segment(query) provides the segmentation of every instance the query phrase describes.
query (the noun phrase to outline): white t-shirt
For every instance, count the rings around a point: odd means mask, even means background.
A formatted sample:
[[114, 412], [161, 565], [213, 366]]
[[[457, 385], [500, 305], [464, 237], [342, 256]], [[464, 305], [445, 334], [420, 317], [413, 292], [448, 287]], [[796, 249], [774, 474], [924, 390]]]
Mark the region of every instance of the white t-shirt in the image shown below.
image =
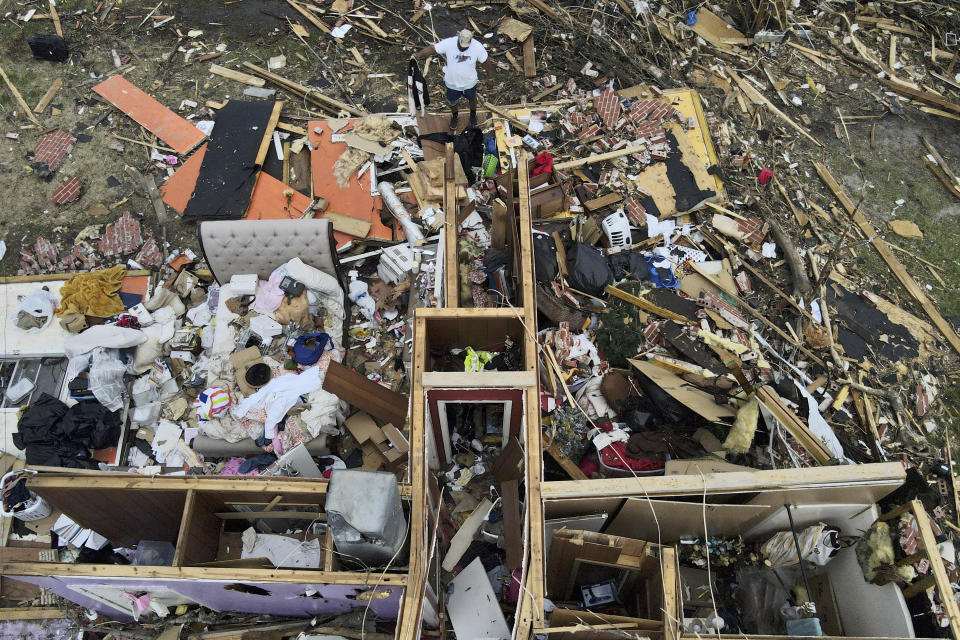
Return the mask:
[[447, 64], [444, 68], [444, 78], [446, 86], [451, 89], [461, 91], [473, 88], [478, 82], [478, 76], [476, 68], [477, 63], [484, 63], [488, 57], [486, 47], [474, 38], [466, 50], [461, 51], [458, 46], [458, 38], [454, 36], [442, 40], [434, 45], [436, 52], [444, 56]]

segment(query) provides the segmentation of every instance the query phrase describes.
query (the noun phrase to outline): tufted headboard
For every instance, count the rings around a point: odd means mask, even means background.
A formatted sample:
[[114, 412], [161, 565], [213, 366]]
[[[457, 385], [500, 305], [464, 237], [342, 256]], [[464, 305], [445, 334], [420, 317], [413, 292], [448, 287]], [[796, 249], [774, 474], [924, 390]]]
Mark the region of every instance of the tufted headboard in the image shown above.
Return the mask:
[[296, 220], [252, 220], [204, 221], [199, 226], [200, 245], [209, 267], [217, 281], [223, 284], [229, 281], [233, 275], [255, 273], [262, 279], [266, 279], [274, 269], [291, 259], [298, 257], [305, 263], [332, 275], [344, 286], [345, 282], [337, 256], [332, 224], [328, 219], [300, 219]]

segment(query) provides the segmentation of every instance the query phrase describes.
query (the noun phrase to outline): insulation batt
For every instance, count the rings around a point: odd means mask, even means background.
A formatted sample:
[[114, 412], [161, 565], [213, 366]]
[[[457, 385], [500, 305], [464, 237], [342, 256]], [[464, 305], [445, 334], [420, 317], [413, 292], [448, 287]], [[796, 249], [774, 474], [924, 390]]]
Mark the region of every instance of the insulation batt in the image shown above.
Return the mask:
[[734, 423], [723, 444], [724, 449], [737, 453], [747, 453], [751, 447], [757, 427], [759, 416], [759, 403], [755, 396], [738, 410]]

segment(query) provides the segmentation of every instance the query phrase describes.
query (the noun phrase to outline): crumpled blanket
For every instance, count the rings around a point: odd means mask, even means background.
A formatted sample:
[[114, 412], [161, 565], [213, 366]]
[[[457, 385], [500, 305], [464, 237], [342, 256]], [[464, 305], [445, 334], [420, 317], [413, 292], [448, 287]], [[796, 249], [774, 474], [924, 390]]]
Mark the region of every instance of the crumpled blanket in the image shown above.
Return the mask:
[[57, 314], [62, 317], [69, 314], [79, 314], [101, 318], [106, 318], [123, 312], [125, 308], [118, 294], [126, 271], [124, 266], [118, 265], [112, 268], [73, 275], [60, 289], [61, 301]]

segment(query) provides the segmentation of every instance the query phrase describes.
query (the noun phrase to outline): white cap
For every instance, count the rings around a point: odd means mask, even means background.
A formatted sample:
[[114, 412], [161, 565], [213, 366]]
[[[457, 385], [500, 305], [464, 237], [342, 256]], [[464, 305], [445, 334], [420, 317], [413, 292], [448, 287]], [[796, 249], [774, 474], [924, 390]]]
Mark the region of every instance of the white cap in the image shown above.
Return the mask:
[[458, 43], [461, 48], [465, 48], [469, 47], [470, 43], [472, 42], [473, 36], [472, 32], [468, 29], [464, 29], [458, 33]]

